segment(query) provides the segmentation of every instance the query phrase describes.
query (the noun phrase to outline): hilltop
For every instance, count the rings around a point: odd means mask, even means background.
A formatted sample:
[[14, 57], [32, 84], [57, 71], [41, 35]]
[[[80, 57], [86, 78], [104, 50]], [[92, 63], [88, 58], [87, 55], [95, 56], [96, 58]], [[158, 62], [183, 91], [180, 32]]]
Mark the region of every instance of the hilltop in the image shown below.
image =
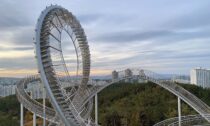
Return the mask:
[[[116, 84], [111, 86], [104, 90], [99, 94], [99, 123], [105, 126], [113, 126], [111, 125], [119, 126], [123, 125], [134, 126], [150, 126], [156, 123], [165, 119], [177, 116], [177, 97], [161, 87], [155, 84], [151, 83], [143, 84], [139, 84], [122, 83]], [[179, 84], [200, 98], [206, 103], [210, 106], [210, 99], [209, 101], [210, 93], [210, 89], [204, 89], [200, 87], [193, 85], [183, 84]], [[182, 103], [182, 115], [197, 114], [193, 109], [183, 102]]]
[[[98, 96], [99, 98], [99, 123], [103, 126], [114, 126], [112, 125], [119, 126], [125, 125], [132, 126], [150, 126], [160, 121], [168, 118], [177, 116], [177, 97], [172, 94], [166, 90], [155, 84], [151, 83], [138, 84], [136, 83], [133, 84], [129, 83], [118, 83], [111, 86], [102, 91]], [[0, 98], [0, 126], [15, 126], [19, 125], [19, 111], [20, 106], [15, 96], [9, 96], [4, 98]], [[179, 84], [200, 98], [206, 103], [210, 106], [210, 99], [209, 101], [210, 93], [210, 89], [203, 89], [199, 87], [193, 85]], [[182, 103], [182, 115], [197, 114], [193, 109], [183, 102]], [[32, 115], [30, 112], [25, 111], [25, 120], [28, 125], [31, 125]], [[41, 125], [41, 121], [39, 118], [39, 122]], [[94, 116], [94, 111], [92, 115]]]

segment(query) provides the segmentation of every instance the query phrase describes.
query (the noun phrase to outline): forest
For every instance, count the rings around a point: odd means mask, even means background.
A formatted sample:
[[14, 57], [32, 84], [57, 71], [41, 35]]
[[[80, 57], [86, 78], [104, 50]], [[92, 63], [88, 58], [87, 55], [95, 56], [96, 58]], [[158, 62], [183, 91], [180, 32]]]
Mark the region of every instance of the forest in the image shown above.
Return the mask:
[[[155, 84], [149, 82], [147, 83], [125, 83], [121, 82], [110, 86], [105, 89], [99, 93], [98, 97], [99, 117], [99, 124], [103, 126], [151, 126], [158, 122], [168, 118], [175, 117], [177, 116], [177, 97], [161, 87]], [[0, 98], [0, 126], [19, 126], [19, 117], [20, 105], [18, 101], [15, 96], [9, 96], [4, 98]], [[209, 101], [210, 93], [210, 89], [204, 89], [200, 87], [194, 86], [196, 85], [179, 84], [192, 93], [198, 97], [203, 101], [209, 105], [210, 105], [210, 99]], [[196, 114], [196, 112], [189, 106], [182, 101], [182, 115]], [[28, 126], [32, 125], [32, 115], [29, 111], [25, 111], [25, 124]], [[38, 118], [39, 125], [41, 126], [41, 119]], [[94, 110], [92, 115], [94, 119]]]

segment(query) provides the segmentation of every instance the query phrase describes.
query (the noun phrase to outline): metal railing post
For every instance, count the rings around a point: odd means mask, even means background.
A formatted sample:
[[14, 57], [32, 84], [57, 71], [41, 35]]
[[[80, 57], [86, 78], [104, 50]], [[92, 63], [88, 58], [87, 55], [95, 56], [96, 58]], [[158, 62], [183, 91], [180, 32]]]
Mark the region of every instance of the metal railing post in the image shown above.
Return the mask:
[[[37, 113], [33, 112], [33, 126], [36, 126], [36, 114]], [[34, 99], [32, 90], [31, 92], [30, 96], [31, 94], [31, 99]]]
[[98, 125], [98, 94], [96, 94], [95, 97], [95, 124]]
[[20, 126], [24, 126], [24, 112], [23, 108], [24, 110], [23, 105], [22, 103], [20, 106], [21, 111], [20, 114], [21, 117], [20, 122]]
[[179, 126], [181, 126], [181, 100], [178, 96], [178, 114]]
[[46, 126], [46, 109], [45, 111], [46, 105], [46, 100], [45, 102], [46, 96], [45, 91], [45, 87], [43, 87], [43, 126]]

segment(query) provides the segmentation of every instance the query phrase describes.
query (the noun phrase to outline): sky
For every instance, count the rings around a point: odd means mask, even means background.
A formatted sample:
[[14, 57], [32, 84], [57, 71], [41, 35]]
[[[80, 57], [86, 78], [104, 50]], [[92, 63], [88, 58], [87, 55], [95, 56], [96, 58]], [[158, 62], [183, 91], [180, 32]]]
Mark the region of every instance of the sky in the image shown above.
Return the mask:
[[22, 77], [37, 73], [37, 68], [35, 59], [33, 39], [35, 33], [34, 31], [37, 20], [42, 10], [52, 4], [57, 4], [67, 9], [77, 17], [85, 31], [89, 43], [91, 55], [91, 75], [103, 75], [110, 74], [112, 70], [115, 70], [129, 68], [135, 68], [139, 67], [155, 71], [160, 73], [181, 74], [189, 74], [191, 69], [197, 67], [210, 68], [210, 0], [128, 0], [54, 0], [35, 0], [31, 1], [27, 0], [1, 0], [0, 9], [0, 77]]

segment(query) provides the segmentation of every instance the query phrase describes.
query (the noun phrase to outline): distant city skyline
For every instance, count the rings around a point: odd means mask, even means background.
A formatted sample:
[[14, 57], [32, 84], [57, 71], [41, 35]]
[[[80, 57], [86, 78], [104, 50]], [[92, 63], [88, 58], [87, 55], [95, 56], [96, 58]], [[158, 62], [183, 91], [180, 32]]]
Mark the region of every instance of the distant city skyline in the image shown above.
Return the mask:
[[210, 7], [209, 9], [210, 1], [206, 0], [199, 1], [195, 0], [155, 0], [141, 0], [143, 1], [135, 0], [128, 1], [124, 0], [108, 0], [104, 1], [100, 0], [86, 0], [68, 1], [50, 0], [44, 1], [40, 0], [34, 1], [21, 0], [17, 1], [13, 0], [2, 0], [0, 6], [0, 77], [22, 77], [37, 73], [36, 62], [34, 56], [33, 41], [35, 25], [40, 14], [43, 9], [51, 4], [57, 4], [66, 8], [74, 14], [79, 20], [86, 33], [89, 42], [92, 62], [92, 75], [100, 75], [111, 74], [112, 70], [117, 69], [124, 69], [130, 67], [141, 67], [162, 73], [189, 74], [191, 69], [197, 67], [210, 68]]

